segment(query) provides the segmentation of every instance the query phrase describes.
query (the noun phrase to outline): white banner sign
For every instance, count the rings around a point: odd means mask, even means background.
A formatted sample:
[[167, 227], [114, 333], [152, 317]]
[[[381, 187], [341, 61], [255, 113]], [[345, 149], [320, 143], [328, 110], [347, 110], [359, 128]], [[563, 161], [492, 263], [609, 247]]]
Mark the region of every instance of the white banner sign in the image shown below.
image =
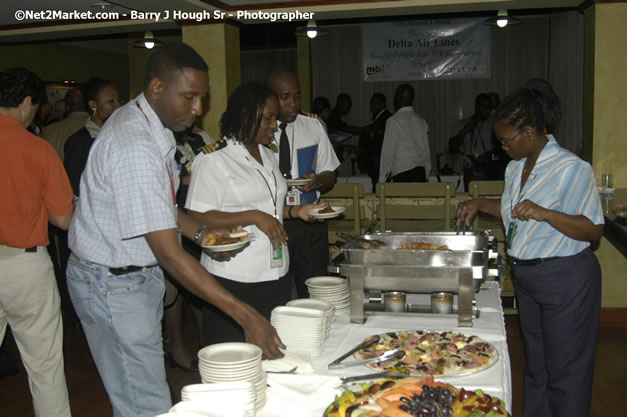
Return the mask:
[[363, 36], [363, 72], [365, 81], [397, 81], [431, 79], [490, 78], [490, 28], [483, 24], [483, 19], [438, 19], [432, 20], [401, 21], [364, 24], [362, 28]]

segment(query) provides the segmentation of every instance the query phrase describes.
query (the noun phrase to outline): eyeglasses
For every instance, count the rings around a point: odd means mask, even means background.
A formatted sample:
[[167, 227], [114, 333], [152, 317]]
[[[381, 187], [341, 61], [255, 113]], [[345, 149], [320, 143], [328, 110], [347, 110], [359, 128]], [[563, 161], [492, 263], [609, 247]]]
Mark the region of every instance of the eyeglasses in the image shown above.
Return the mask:
[[523, 132], [524, 128], [521, 128], [512, 138], [506, 141], [502, 142], [500, 142], [501, 146], [508, 147], [509, 147], [514, 140]]

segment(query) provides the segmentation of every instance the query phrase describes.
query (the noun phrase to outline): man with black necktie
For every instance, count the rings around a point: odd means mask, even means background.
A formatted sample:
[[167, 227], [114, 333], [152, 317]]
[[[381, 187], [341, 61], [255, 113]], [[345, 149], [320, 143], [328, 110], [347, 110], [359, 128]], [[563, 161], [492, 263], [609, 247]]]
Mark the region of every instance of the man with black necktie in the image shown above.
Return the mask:
[[[280, 107], [279, 116], [279, 128], [275, 133], [275, 141], [279, 147], [278, 157], [280, 170], [287, 179], [307, 178], [311, 180], [305, 185], [293, 187], [288, 193], [286, 204], [295, 205], [317, 202], [320, 194], [332, 189], [336, 181], [336, 169], [340, 164], [325, 130], [318, 120], [301, 112], [301, 94], [299, 82], [295, 75], [286, 71], [274, 71], [268, 76], [267, 83], [278, 95]], [[288, 246], [290, 254], [290, 270], [289, 275], [293, 276], [299, 298], [305, 298], [309, 296], [305, 283], [308, 278], [327, 274], [328, 255], [328, 230], [325, 222], [306, 223], [300, 220], [286, 218], [283, 225], [288, 233]]]

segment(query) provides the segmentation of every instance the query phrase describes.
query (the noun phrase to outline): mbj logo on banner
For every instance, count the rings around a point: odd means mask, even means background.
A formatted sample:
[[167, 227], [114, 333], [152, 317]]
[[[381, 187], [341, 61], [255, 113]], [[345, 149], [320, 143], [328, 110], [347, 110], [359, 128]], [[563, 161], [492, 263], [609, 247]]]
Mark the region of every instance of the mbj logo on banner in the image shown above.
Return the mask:
[[482, 24], [484, 19], [440, 19], [436, 20], [425, 20], [403, 21], [364, 24], [362, 28], [363, 36], [363, 72], [365, 81], [398, 81], [432, 79], [490, 78], [490, 28]]

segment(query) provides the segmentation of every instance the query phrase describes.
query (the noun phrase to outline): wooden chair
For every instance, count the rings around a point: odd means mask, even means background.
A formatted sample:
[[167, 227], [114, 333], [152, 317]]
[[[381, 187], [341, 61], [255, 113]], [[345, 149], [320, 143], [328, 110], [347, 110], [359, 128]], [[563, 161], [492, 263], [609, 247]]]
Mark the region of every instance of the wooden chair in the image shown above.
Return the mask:
[[[343, 214], [340, 218], [327, 220], [329, 239], [329, 243], [333, 244], [337, 242], [337, 238], [336, 233], [340, 231], [345, 233], [362, 234], [362, 230], [364, 226], [364, 210], [360, 203], [364, 195], [363, 184], [347, 183], [349, 184], [335, 184], [332, 190], [326, 193], [321, 196], [321, 202], [325, 201], [332, 200], [334, 205], [340, 205], [346, 208]], [[343, 200], [341, 203], [335, 200]]]
[[[471, 181], [469, 184], [469, 193], [473, 199], [478, 198], [499, 198], [502, 196], [504, 189], [504, 181]], [[498, 240], [504, 240], [504, 232], [502, 222], [500, 219], [496, 219], [490, 216], [479, 215], [474, 218], [472, 229], [475, 231], [481, 231], [491, 229]]]
[[[380, 226], [379, 231], [447, 231], [452, 230], [452, 216], [454, 207], [450, 204], [455, 192], [455, 184], [445, 182], [443, 183], [377, 183], [378, 207]], [[395, 203], [394, 198], [411, 199], [423, 199], [422, 204], [403, 204]]]

